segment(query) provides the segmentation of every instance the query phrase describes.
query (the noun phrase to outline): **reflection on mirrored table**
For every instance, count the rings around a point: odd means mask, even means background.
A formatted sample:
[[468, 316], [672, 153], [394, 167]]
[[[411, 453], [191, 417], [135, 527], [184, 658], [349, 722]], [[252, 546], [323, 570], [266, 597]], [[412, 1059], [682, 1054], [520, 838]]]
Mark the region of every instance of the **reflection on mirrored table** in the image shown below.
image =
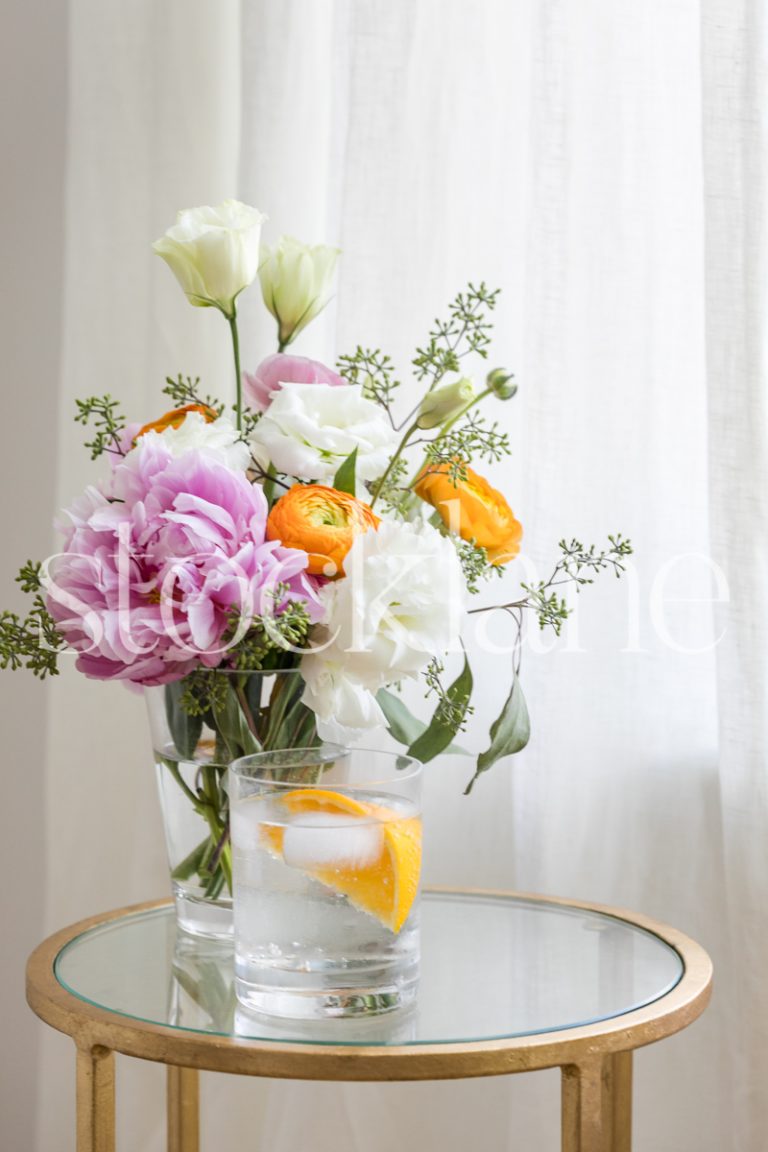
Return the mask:
[[665, 995], [680, 979], [684, 970], [678, 953], [659, 937], [631, 923], [601, 913], [522, 898], [428, 893], [423, 903], [422, 952], [419, 994], [414, 1009], [377, 1018], [312, 1022], [276, 1021], [247, 1012], [235, 1003], [232, 946], [179, 934], [171, 907], [163, 907], [106, 924], [73, 940], [57, 958], [56, 975], [64, 987], [85, 1001], [134, 1018], [186, 1030], [267, 1041], [349, 1044], [435, 1044], [521, 1036], [581, 1026], [623, 1014]]

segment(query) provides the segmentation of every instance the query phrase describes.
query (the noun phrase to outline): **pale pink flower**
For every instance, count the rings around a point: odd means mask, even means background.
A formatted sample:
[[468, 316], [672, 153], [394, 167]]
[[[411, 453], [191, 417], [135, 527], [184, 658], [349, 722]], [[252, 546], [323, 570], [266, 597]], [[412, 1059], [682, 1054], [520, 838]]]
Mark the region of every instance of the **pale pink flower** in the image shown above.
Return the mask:
[[280, 390], [282, 383], [345, 385], [345, 381], [337, 373], [320, 362], [304, 357], [280, 353], [276, 353], [264, 359], [252, 374], [244, 373], [244, 391], [247, 403], [255, 411], [264, 411], [269, 405], [272, 393]]

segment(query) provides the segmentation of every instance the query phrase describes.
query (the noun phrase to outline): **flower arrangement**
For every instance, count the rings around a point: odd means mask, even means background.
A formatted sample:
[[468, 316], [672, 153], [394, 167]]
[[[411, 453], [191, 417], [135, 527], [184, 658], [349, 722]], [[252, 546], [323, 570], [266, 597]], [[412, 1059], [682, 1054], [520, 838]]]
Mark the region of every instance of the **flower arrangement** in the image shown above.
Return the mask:
[[[509, 692], [466, 790], [496, 761], [525, 747], [530, 725], [520, 682], [520, 649], [526, 613], [557, 633], [570, 612], [559, 585], [584, 586], [602, 569], [620, 575], [631, 544], [615, 535], [602, 550], [563, 540], [551, 575], [500, 604], [470, 610], [469, 600], [518, 555], [523, 531], [508, 502], [474, 467], [500, 459], [511, 450], [501, 417], [490, 423], [478, 408], [507, 405], [518, 389], [510, 373], [496, 368], [477, 386], [465, 372], [465, 362], [487, 360], [497, 291], [474, 285], [458, 295], [411, 362], [423, 394], [413, 410], [401, 418], [394, 365], [380, 350], [357, 347], [333, 368], [286, 351], [329, 300], [338, 250], [282, 237], [272, 250], [261, 244], [262, 213], [236, 201], [184, 212], [155, 246], [194, 306], [218, 308], [231, 328], [236, 401], [230, 410], [189, 378], [168, 379], [164, 390], [172, 409], [146, 423], [129, 424], [111, 396], [79, 400], [75, 419], [94, 430], [85, 447], [110, 466], [60, 517], [61, 551], [43, 564], [26, 563], [17, 579], [33, 599], [26, 619], [8, 611], [0, 614], [0, 667], [27, 667], [40, 677], [55, 673], [62, 652], [75, 652], [79, 671], [90, 677], [164, 688], [175, 743], [190, 757], [208, 732], [218, 773], [186, 790], [211, 827], [207, 875], [220, 878], [226, 859], [226, 805], [219, 768], [240, 754], [331, 739], [346, 743], [381, 725], [422, 762], [450, 748], [472, 712], [473, 677], [465, 653], [459, 675], [448, 685], [443, 681], [445, 653], [462, 652], [461, 627], [468, 611], [505, 610], [516, 621], [517, 645], [510, 666]], [[237, 299], [258, 277], [265, 304], [276, 320], [278, 349], [250, 373], [240, 371]], [[409, 713], [398, 691], [402, 682], [420, 677], [434, 704], [426, 724]], [[253, 675], [290, 670], [299, 674], [278, 681], [266, 705], [250, 691]]]

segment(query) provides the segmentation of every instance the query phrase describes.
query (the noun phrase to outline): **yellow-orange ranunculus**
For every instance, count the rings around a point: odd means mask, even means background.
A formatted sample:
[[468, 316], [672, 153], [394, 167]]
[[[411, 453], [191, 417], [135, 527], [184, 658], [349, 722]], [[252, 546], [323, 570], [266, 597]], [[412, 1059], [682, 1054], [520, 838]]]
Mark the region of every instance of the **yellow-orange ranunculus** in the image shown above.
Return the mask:
[[267, 539], [280, 541], [284, 546], [306, 551], [309, 556], [308, 572], [315, 575], [344, 576], [343, 562], [356, 536], [378, 526], [380, 521], [368, 505], [351, 495], [323, 485], [306, 485], [296, 484], [277, 501], [270, 512], [267, 524]]
[[486, 550], [489, 560], [495, 565], [507, 563], [519, 553], [523, 530], [504, 496], [470, 468], [466, 467], [466, 479], [451, 480], [449, 464], [431, 466], [423, 472], [414, 487], [416, 493], [437, 510], [447, 527], [457, 532], [465, 540], [472, 541]]
[[171, 410], [155, 421], [145, 424], [136, 435], [135, 440], [137, 440], [146, 433], [152, 431], [160, 433], [171, 427], [176, 428], [180, 427], [189, 413], [194, 412], [200, 413], [209, 424], [217, 419], [217, 413], [211, 408], [205, 405], [197, 404], [189, 404], [182, 407]]

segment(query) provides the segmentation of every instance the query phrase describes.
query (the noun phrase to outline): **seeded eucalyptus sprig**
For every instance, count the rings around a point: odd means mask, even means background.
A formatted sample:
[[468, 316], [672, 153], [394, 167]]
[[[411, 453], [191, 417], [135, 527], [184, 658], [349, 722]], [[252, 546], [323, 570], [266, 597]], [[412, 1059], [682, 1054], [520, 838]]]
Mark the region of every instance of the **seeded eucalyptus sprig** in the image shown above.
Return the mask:
[[408, 474], [408, 465], [402, 457], [396, 461], [381, 485], [376, 488], [376, 497], [381, 503], [385, 511], [407, 518], [408, 506], [414, 502], [415, 498], [407, 486], [403, 482]]
[[[428, 391], [432, 391], [447, 373], [459, 370], [461, 360], [472, 352], [487, 359], [492, 324], [488, 315], [495, 307], [500, 289], [491, 290], [483, 282], [476, 287], [470, 283], [466, 291], [458, 294], [449, 306], [447, 320], [434, 319], [426, 346], [417, 348], [413, 363], [417, 380], [431, 378]], [[391, 358], [378, 348], [372, 349], [358, 345], [353, 355], [340, 355], [337, 363], [340, 373], [348, 383], [361, 386], [364, 395], [378, 404], [386, 411], [392, 424], [396, 426], [392, 411], [395, 390], [400, 387]]]
[[487, 550], [472, 540], [464, 540], [458, 537], [453, 538], [468, 592], [474, 595], [481, 591], [481, 583], [491, 579], [495, 576], [501, 578], [504, 574], [503, 566], [499, 564], [493, 564], [488, 558]]
[[447, 430], [433, 441], [427, 443], [425, 448], [426, 470], [439, 469], [447, 465], [449, 478], [454, 485], [467, 478], [467, 466], [476, 458], [494, 462], [511, 453], [508, 433], [498, 431], [498, 421], [489, 426], [484, 417], [473, 413], [467, 416], [465, 423]]
[[[190, 404], [196, 404], [210, 409], [221, 417], [226, 406], [210, 394], [203, 394], [200, 388], [200, 377], [183, 376], [180, 372], [176, 378], [166, 377], [166, 385], [162, 390], [163, 394], [169, 396], [175, 407], [183, 407]], [[261, 414], [241, 404], [240, 416], [241, 424], [241, 439], [246, 442], [261, 418]], [[233, 405], [232, 410], [237, 420], [238, 414], [237, 405]]]
[[[263, 413], [257, 412], [244, 405], [241, 410], [241, 422], [240, 439], [247, 443], [249, 442], [251, 434], [261, 419]], [[236, 406], [233, 406], [233, 410], [236, 415]]]
[[39, 562], [28, 561], [21, 569], [16, 579], [25, 593], [33, 595], [32, 607], [25, 618], [7, 610], [0, 613], [0, 668], [16, 670], [24, 666], [41, 679], [58, 673], [58, 654], [64, 642], [55, 625], [55, 621], [48, 611], [43, 598], [40, 574], [41, 566]]
[[341, 376], [350, 384], [360, 386], [365, 397], [372, 400], [384, 409], [394, 427], [395, 423], [391, 408], [393, 403], [395, 390], [400, 387], [400, 381], [395, 378], [394, 366], [389, 356], [382, 353], [380, 349], [368, 349], [358, 345], [353, 355], [340, 355], [337, 364]]
[[[285, 666], [286, 652], [293, 648], [307, 648], [311, 621], [305, 605], [301, 601], [288, 600], [269, 616], [256, 618], [242, 639], [229, 650], [228, 656], [233, 667], [244, 671], [276, 669]], [[232, 636], [236, 635], [240, 623], [238, 615], [234, 612], [229, 631]], [[275, 601], [283, 599], [285, 592], [275, 594]]]
[[[594, 574], [610, 569], [618, 579], [626, 569], [622, 561], [633, 552], [631, 542], [619, 534], [608, 536], [610, 548], [597, 552], [595, 544], [586, 549], [579, 541], [572, 539], [569, 543], [562, 539], [558, 545], [563, 555], [554, 572], [560, 571], [566, 574], [568, 578], [580, 585], [590, 584], [594, 582]], [[591, 577], [583, 573], [594, 573]]]
[[531, 610], [536, 614], [540, 629], [551, 628], [559, 637], [563, 625], [572, 612], [565, 599], [553, 590], [559, 586], [571, 584], [576, 586], [577, 592], [582, 587], [593, 583], [597, 574], [607, 571], [619, 578], [625, 570], [624, 560], [633, 552], [631, 542], [619, 534], [608, 536], [609, 547], [598, 551], [595, 545], [586, 546], [574, 538], [569, 542], [564, 539], [559, 542], [561, 557], [547, 580], [520, 585], [526, 595], [520, 599], [500, 605], [496, 605], [470, 610], [471, 614], [501, 609], [509, 611], [522, 610]]
[[[340, 370], [348, 382], [362, 385], [366, 395], [384, 408], [392, 425], [402, 436], [383, 475], [370, 486], [372, 508], [381, 499], [396, 513], [409, 505], [409, 492], [421, 471], [421, 467], [409, 484], [402, 484], [405, 474], [401, 461], [408, 448], [426, 444], [426, 464], [438, 466], [447, 462], [454, 482], [466, 478], [466, 470], [474, 455], [494, 461], [510, 451], [508, 435], [499, 431], [496, 422], [489, 427], [482, 418], [468, 411], [491, 394], [504, 401], [514, 395], [517, 386], [509, 386], [510, 376], [499, 369], [488, 375], [485, 390], [473, 395], [469, 379], [442, 386], [451, 393], [443, 398], [438, 387], [447, 373], [459, 371], [462, 358], [472, 353], [487, 359], [492, 323], [489, 317], [495, 306], [500, 290], [489, 290], [482, 281], [478, 287], [470, 283], [466, 291], [458, 294], [449, 306], [447, 320], [435, 319], [426, 346], [417, 348], [412, 364], [418, 381], [428, 380], [426, 391], [419, 404], [398, 424], [391, 409], [394, 388], [399, 387], [390, 358], [379, 351], [358, 347], [353, 355], [339, 357]], [[460, 398], [462, 387], [470, 393], [465, 403]], [[440, 404], [432, 403], [439, 396]]]
[[93, 424], [95, 436], [93, 440], [85, 442], [84, 446], [91, 450], [91, 459], [95, 460], [105, 453], [124, 455], [121, 445], [121, 434], [125, 431], [126, 422], [119, 405], [108, 393], [103, 396], [95, 396], [76, 401], [77, 410], [75, 421], [84, 425]]
[[223, 708], [226, 702], [228, 690], [226, 679], [215, 669], [197, 667], [187, 674], [181, 682], [182, 687], [178, 699], [179, 708], [189, 717], [205, 717], [211, 714], [213, 710]]
[[38, 561], [34, 561], [28, 560], [21, 568], [14, 581], [19, 584], [23, 592], [27, 594], [32, 594], [42, 592], [42, 581], [41, 577], [42, 563]]
[[437, 705], [432, 720], [434, 724], [452, 729], [453, 733], [464, 731], [469, 716], [475, 711], [470, 702], [470, 694], [466, 691], [453, 692], [442, 684], [442, 675], [445, 670], [442, 660], [434, 658], [427, 666], [424, 672], [426, 687], [426, 696], [434, 695], [437, 699]]
[[224, 410], [224, 405], [215, 398], [209, 395], [203, 395], [199, 388], [200, 382], [200, 377], [183, 376], [180, 372], [176, 378], [166, 377], [166, 386], [162, 389], [162, 393], [170, 397], [173, 402], [174, 407], [183, 407], [189, 404], [195, 404], [207, 407], [215, 411], [220, 416]]
[[431, 377], [429, 388], [430, 392], [448, 372], [459, 371], [461, 359], [471, 353], [476, 353], [483, 358], [487, 358], [491, 332], [493, 326], [488, 314], [494, 310], [500, 289], [489, 290], [484, 281], [477, 286], [469, 284], [466, 291], [458, 294], [449, 306], [448, 320], [435, 319], [426, 345], [418, 349], [412, 362], [419, 380]]
[[550, 627], [560, 636], [563, 624], [571, 613], [564, 599], [551, 590], [558, 585], [574, 584], [578, 591], [584, 586], [594, 583], [595, 576], [604, 571], [612, 571], [618, 579], [625, 570], [624, 559], [632, 553], [631, 542], [622, 538], [620, 534], [608, 537], [610, 547], [598, 553], [595, 545], [585, 546], [574, 538], [569, 542], [561, 540], [558, 546], [563, 554], [547, 581], [531, 585], [522, 584], [523, 590], [528, 594], [527, 601], [519, 606], [532, 609], [536, 613], [540, 630]]

